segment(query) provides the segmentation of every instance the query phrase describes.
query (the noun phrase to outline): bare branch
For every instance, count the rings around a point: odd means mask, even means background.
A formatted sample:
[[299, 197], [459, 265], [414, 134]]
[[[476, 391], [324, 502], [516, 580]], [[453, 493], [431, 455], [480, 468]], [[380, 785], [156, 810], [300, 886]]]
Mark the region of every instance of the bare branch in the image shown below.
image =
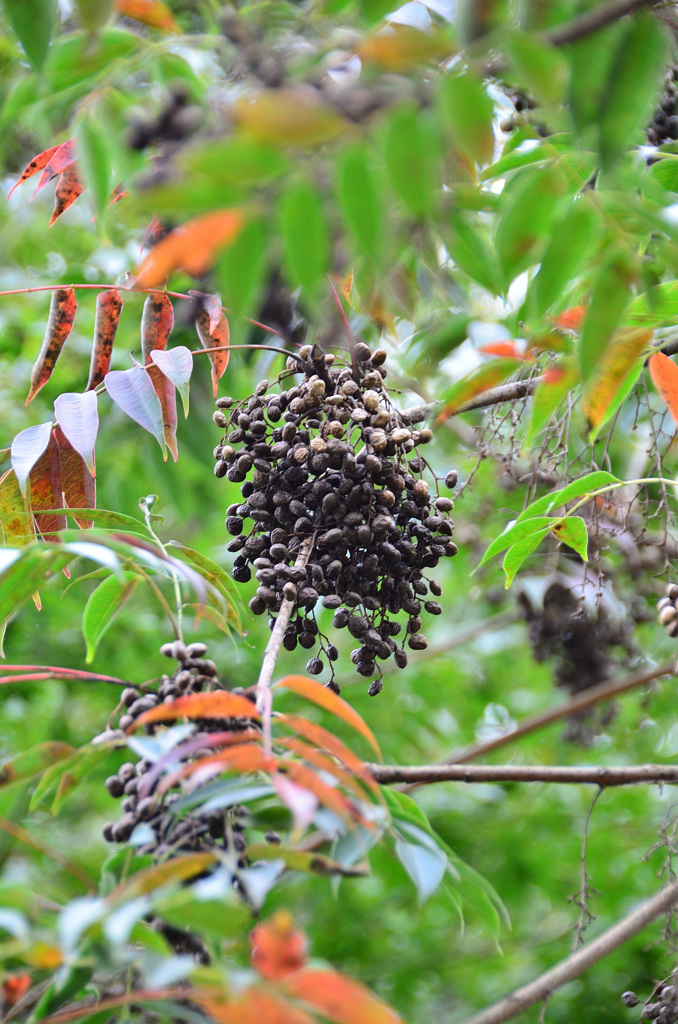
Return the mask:
[[[517, 400], [527, 397], [533, 393], [539, 383], [544, 380], [543, 375], [506, 384], [485, 391], [459, 406], [451, 415], [456, 415], [474, 410]], [[407, 409], [402, 411], [400, 415], [406, 423], [414, 424], [425, 420], [440, 408], [442, 402], [436, 401]]]
[[659, 666], [636, 673], [619, 680], [591, 687], [565, 703], [535, 714], [524, 719], [513, 730], [483, 743], [473, 744], [458, 750], [442, 763], [447, 764], [459, 764], [474, 760], [545, 726], [591, 707], [598, 703], [649, 683], [662, 676], [673, 674], [673, 662], [667, 662]]
[[430, 783], [450, 781], [469, 783], [532, 782], [582, 784], [594, 784], [602, 788], [643, 783], [678, 783], [678, 766], [650, 764], [625, 767], [589, 766], [495, 765], [463, 765], [457, 764], [412, 766], [368, 764], [367, 768], [380, 784], [411, 783]]
[[675, 906], [678, 899], [678, 880], [656, 894], [627, 916], [594, 940], [576, 951], [532, 982], [516, 990], [508, 996], [465, 1021], [464, 1024], [500, 1024], [516, 1016], [528, 1007], [547, 997], [557, 989], [582, 974], [589, 968], [639, 933], [661, 914]]

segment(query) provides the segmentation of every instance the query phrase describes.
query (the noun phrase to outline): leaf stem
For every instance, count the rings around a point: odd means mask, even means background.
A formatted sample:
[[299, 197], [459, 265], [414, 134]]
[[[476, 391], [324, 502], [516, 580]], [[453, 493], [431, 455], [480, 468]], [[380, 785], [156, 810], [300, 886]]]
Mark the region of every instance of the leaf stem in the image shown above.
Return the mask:
[[[183, 601], [178, 573], [171, 563], [171, 559], [164, 544], [153, 528], [152, 523], [151, 509], [157, 499], [157, 495], [150, 495], [140, 500], [139, 505], [144, 515], [147, 531], [169, 561], [169, 570], [173, 583], [176, 611], [176, 622], [170, 611], [169, 606], [162, 595], [162, 599], [170, 615], [177, 640], [183, 640]], [[160, 590], [156, 587], [156, 592], [160, 597]], [[152, 582], [149, 576], [149, 582]]]

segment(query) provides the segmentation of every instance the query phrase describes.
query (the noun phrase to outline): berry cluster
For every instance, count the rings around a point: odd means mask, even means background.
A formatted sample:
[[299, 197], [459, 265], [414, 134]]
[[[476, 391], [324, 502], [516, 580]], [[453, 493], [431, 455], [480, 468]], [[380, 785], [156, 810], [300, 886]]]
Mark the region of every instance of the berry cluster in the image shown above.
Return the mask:
[[[126, 842], [138, 824], [146, 822], [154, 835], [137, 852], [160, 856], [181, 851], [196, 851], [210, 846], [230, 844], [238, 854], [246, 847], [242, 819], [246, 812], [236, 807], [229, 810], [220, 809], [204, 814], [194, 812], [181, 816], [172, 813], [172, 806], [179, 798], [179, 793], [169, 793], [160, 799], [154, 791], [158, 779], [148, 779], [148, 774], [153, 768], [152, 762], [141, 760], [135, 764], [127, 762], [105, 781], [106, 790], [113, 798], [122, 798], [123, 817], [117, 822], [104, 824], [103, 835], [108, 842]], [[162, 646], [161, 653], [177, 660], [177, 668], [172, 676], [163, 676], [157, 693], [142, 694], [134, 686], [124, 689], [120, 698], [125, 709], [118, 722], [120, 730], [125, 730], [143, 713], [161, 703], [171, 704], [180, 696], [221, 687], [214, 662], [204, 657], [208, 649], [204, 643], [185, 644], [176, 641]], [[241, 729], [253, 724], [240, 719], [197, 721], [193, 740], [199, 741], [201, 735], [222, 731]], [[199, 759], [214, 752], [208, 748], [201, 749], [194, 744], [187, 760]], [[145, 732], [152, 734], [155, 730], [154, 723], [144, 725]]]
[[[429, 642], [421, 632], [421, 613], [441, 614], [441, 604], [427, 597], [441, 595], [441, 585], [423, 574], [458, 549], [451, 539], [453, 501], [432, 493], [423, 475], [429, 465], [416, 449], [432, 439], [430, 428], [414, 429], [392, 405], [384, 384], [386, 352], [355, 344], [353, 365], [345, 365], [318, 345], [304, 346], [296, 357], [288, 359], [288, 371], [303, 373], [302, 382], [286, 390], [270, 391], [268, 381], [261, 381], [252, 396], [236, 404], [231, 398], [219, 398], [214, 420], [226, 433], [214, 451], [216, 475], [241, 484], [242, 501], [229, 507], [225, 526], [233, 537], [228, 549], [236, 553], [232, 576], [237, 582], [249, 582], [253, 569], [259, 586], [249, 605], [254, 615], [269, 613], [271, 629], [284, 601], [294, 605], [283, 643], [287, 650], [320, 648], [331, 668], [339, 653], [320, 632], [315, 615], [316, 604], [334, 610], [333, 626], [347, 629], [358, 644], [351, 657], [360, 676], [374, 677], [368, 692], [373, 696], [382, 689], [380, 661], [392, 657], [400, 668], [407, 664], [406, 644], [411, 650], [423, 650]], [[320, 674], [325, 665], [318, 653], [306, 663], [309, 674]], [[457, 472], [450, 472], [445, 481], [449, 488], [456, 486]], [[406, 627], [392, 618], [403, 611], [407, 617]]]
[[[678, 969], [675, 969], [669, 977], [656, 985], [649, 1000], [643, 1005], [641, 1013], [641, 1020], [652, 1020], [659, 1024], [675, 1024], [678, 1020]], [[621, 999], [625, 1006], [632, 1008], [638, 1006], [641, 1001], [633, 990], [622, 993]]]
[[657, 107], [654, 112], [652, 124], [647, 128], [646, 137], [649, 145], [658, 146], [670, 141], [678, 139], [678, 111], [676, 103], [677, 97], [676, 83], [678, 76], [678, 68], [671, 66], [667, 69], [664, 84], [664, 93]]
[[666, 588], [665, 595], [657, 603], [657, 610], [660, 625], [666, 628], [668, 635], [672, 638], [678, 637], [678, 584], [674, 583], [669, 583]]

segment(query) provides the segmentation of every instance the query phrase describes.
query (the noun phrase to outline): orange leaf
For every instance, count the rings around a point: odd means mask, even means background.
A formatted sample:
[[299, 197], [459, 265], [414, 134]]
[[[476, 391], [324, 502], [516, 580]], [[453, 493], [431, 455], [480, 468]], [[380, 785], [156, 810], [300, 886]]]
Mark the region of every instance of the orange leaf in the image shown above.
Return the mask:
[[553, 319], [554, 323], [561, 328], [574, 331], [579, 330], [581, 326], [587, 311], [586, 305], [578, 305], [567, 310]]
[[678, 366], [668, 357], [664, 353], [656, 352], [649, 358], [649, 368], [652, 379], [658, 391], [665, 402], [674, 421], [678, 424]]
[[168, 32], [176, 33], [181, 32], [170, 9], [160, 0], [115, 0], [115, 10], [120, 14], [138, 21], [148, 26], [161, 29]]
[[211, 996], [201, 995], [193, 996], [194, 1001], [199, 1003], [217, 1024], [284, 1024], [317, 1024], [305, 1011], [292, 1005], [283, 998], [249, 987], [235, 1000], [230, 999], [228, 995], [220, 996]]
[[379, 756], [382, 756], [377, 741], [370, 729], [361, 717], [345, 700], [337, 695], [331, 690], [315, 681], [303, 676], [293, 675], [286, 677], [274, 684], [274, 688], [284, 687], [302, 696], [329, 711], [349, 724], [368, 740]]
[[501, 357], [508, 357], [520, 360], [532, 357], [527, 357], [525, 352], [517, 346], [515, 342], [511, 340], [505, 341], [498, 341], [487, 344], [483, 346], [478, 350], [484, 354]]
[[[83, 458], [70, 443], [59, 426], [53, 431], [59, 445], [59, 458], [64, 499], [67, 508], [96, 508], [96, 483], [95, 478], [88, 468]], [[91, 520], [81, 519], [76, 519], [77, 525], [83, 529], [88, 529], [93, 525]]]
[[129, 196], [129, 192], [122, 183], [118, 183], [111, 192], [106, 205], [109, 208], [121, 200]]
[[184, 765], [164, 778], [158, 787], [158, 794], [164, 794], [181, 780], [199, 772], [203, 777], [201, 781], [206, 781], [206, 778], [223, 772], [234, 771], [240, 773], [246, 773], [258, 771], [274, 771], [278, 759], [264, 751], [257, 743], [246, 743], [219, 752]]
[[9, 200], [15, 189], [21, 184], [46, 166], [53, 154], [60, 148], [60, 144], [46, 150], [32, 158], [26, 166], [18, 179], [8, 194], [7, 199]]
[[340, 817], [349, 822], [359, 819], [366, 824], [361, 815], [354, 813], [348, 800], [339, 790], [332, 787], [326, 783], [310, 768], [300, 763], [291, 761], [284, 761], [285, 777], [291, 780], [317, 797], [320, 802], [332, 810]]
[[110, 368], [112, 349], [119, 322], [123, 304], [119, 291], [115, 289], [111, 289], [98, 294], [96, 302], [94, 341], [92, 352], [89, 375], [86, 390], [91, 390], [97, 387], [103, 380]]
[[235, 102], [232, 109], [233, 118], [246, 132], [261, 141], [280, 146], [313, 146], [322, 144], [339, 132], [347, 124], [334, 110], [323, 102], [317, 90], [309, 86], [296, 86], [261, 91], [258, 95], [242, 97]]
[[210, 268], [219, 250], [233, 242], [243, 227], [245, 218], [240, 209], [228, 209], [210, 213], [192, 220], [166, 235], [152, 250], [137, 270], [135, 286], [141, 289], [158, 287], [163, 284], [167, 276], [177, 269], [182, 268], [192, 276], [200, 276]]
[[7, 975], [2, 985], [2, 993], [4, 1001], [8, 1006], [12, 1006], [22, 998], [31, 986], [32, 979], [30, 974], [17, 972]]
[[59, 178], [55, 192], [54, 207], [49, 224], [50, 228], [61, 215], [82, 193], [86, 187], [79, 176], [75, 163], [73, 161], [64, 171]]
[[287, 910], [279, 910], [269, 919], [257, 925], [250, 934], [252, 964], [263, 977], [271, 981], [278, 981], [303, 967], [306, 962], [307, 942], [305, 934], [294, 928], [293, 918]]
[[209, 358], [212, 365], [212, 377], [214, 396], [217, 396], [219, 380], [227, 368], [230, 354], [228, 348], [230, 336], [230, 331], [228, 321], [225, 315], [221, 314], [216, 324], [214, 317], [206, 305], [202, 305], [195, 322], [198, 335], [203, 348], [208, 349], [226, 346], [223, 350], [209, 353]]
[[[59, 447], [53, 431], [48, 446], [30, 472], [29, 483], [30, 506], [38, 531], [44, 535], [66, 527], [67, 521], [65, 517], [54, 514], [48, 515], [38, 515], [40, 509], [51, 509], [63, 507], [63, 501]], [[46, 540], [54, 542], [58, 539], [47, 535]]]
[[642, 328], [628, 328], [617, 331], [605, 347], [592, 375], [585, 384], [582, 397], [582, 406], [590, 428], [596, 430], [607, 417], [609, 409], [619, 402], [618, 396], [628, 376], [635, 367], [638, 375], [640, 371], [639, 363], [653, 335], [653, 330]]
[[450, 55], [450, 41], [440, 33], [423, 32], [410, 26], [395, 24], [391, 24], [377, 33], [365, 39], [358, 49], [358, 53], [363, 62], [373, 63], [383, 68], [394, 71], [406, 70], [433, 58]]
[[402, 1024], [402, 1020], [394, 1010], [374, 995], [365, 987], [354, 980], [334, 971], [320, 970], [302, 970], [284, 983], [284, 988], [295, 997], [301, 999], [328, 1018], [340, 1024]]
[[278, 714], [276, 720], [282, 723], [333, 755], [370, 787], [376, 794], [380, 794], [380, 788], [360, 758], [341, 741], [325, 728], [303, 717], [292, 714]]
[[153, 292], [146, 297], [143, 309], [141, 327], [141, 346], [143, 363], [147, 366], [151, 363], [150, 351], [163, 350], [167, 347], [168, 340], [174, 325], [174, 311], [169, 297], [164, 292]]
[[358, 785], [354, 777], [344, 768], [336, 763], [333, 759], [316, 748], [294, 737], [288, 737], [277, 741], [277, 745], [296, 754], [315, 767], [333, 776], [360, 801], [364, 801], [366, 794]]
[[175, 719], [179, 717], [194, 718], [216, 718], [221, 719], [245, 717], [251, 719], [259, 719], [260, 715], [254, 704], [242, 695], [223, 691], [211, 691], [213, 692], [194, 694], [177, 698], [172, 704], [156, 706], [137, 718], [132, 728], [148, 723]]
[[30, 388], [26, 403], [28, 404], [49, 379], [73, 325], [77, 309], [77, 303], [74, 290], [70, 288], [61, 288], [52, 291], [48, 323], [40, 352], [31, 372]]

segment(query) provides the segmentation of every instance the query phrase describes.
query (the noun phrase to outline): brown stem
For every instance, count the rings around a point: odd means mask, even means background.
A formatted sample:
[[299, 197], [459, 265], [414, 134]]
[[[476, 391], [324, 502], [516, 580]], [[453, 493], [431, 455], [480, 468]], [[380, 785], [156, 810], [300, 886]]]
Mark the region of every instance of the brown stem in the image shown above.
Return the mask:
[[[462, 404], [449, 415], [454, 416], [474, 410], [521, 399], [527, 397], [533, 393], [539, 383], [543, 380], [543, 375], [533, 378], [512, 382], [488, 390]], [[410, 408], [400, 412], [405, 423], [413, 424], [421, 422], [440, 409], [442, 403], [438, 401]]]
[[[257, 708], [262, 715], [262, 724], [265, 748], [270, 751], [271, 745], [271, 713], [272, 709], [271, 690], [271, 685], [274, 669], [291, 616], [296, 606], [296, 602], [285, 598], [282, 603], [272, 631], [265, 649], [260, 672], [255, 691]], [[301, 544], [295, 562], [295, 566], [305, 566], [312, 550], [313, 538], [308, 536]]]
[[552, 45], [559, 47], [569, 44], [594, 33], [615, 21], [642, 8], [655, 5], [658, 0], [608, 0], [608, 2], [586, 12], [563, 25], [556, 27], [545, 33], [545, 40]]
[[650, 764], [625, 767], [587, 766], [495, 765], [462, 765], [456, 764], [412, 766], [368, 764], [366, 766], [377, 782], [384, 784], [407, 783], [431, 783], [449, 781], [469, 783], [533, 782], [582, 784], [595, 784], [601, 788], [642, 783], [678, 783], [678, 766]]
[[678, 881], [674, 881], [593, 941], [583, 946], [529, 984], [521, 987], [496, 1003], [463, 1022], [463, 1024], [500, 1024], [514, 1017], [530, 1006], [546, 998], [558, 988], [582, 974], [589, 968], [635, 936], [660, 915], [674, 906], [678, 900]]
[[635, 673], [620, 680], [600, 684], [585, 691], [565, 703], [535, 714], [524, 719], [511, 731], [483, 743], [472, 744], [458, 750], [442, 763], [447, 764], [458, 764], [468, 762], [497, 749], [545, 726], [593, 706], [597, 703], [647, 684], [662, 676], [673, 674], [673, 662], [668, 662], [654, 668]]

